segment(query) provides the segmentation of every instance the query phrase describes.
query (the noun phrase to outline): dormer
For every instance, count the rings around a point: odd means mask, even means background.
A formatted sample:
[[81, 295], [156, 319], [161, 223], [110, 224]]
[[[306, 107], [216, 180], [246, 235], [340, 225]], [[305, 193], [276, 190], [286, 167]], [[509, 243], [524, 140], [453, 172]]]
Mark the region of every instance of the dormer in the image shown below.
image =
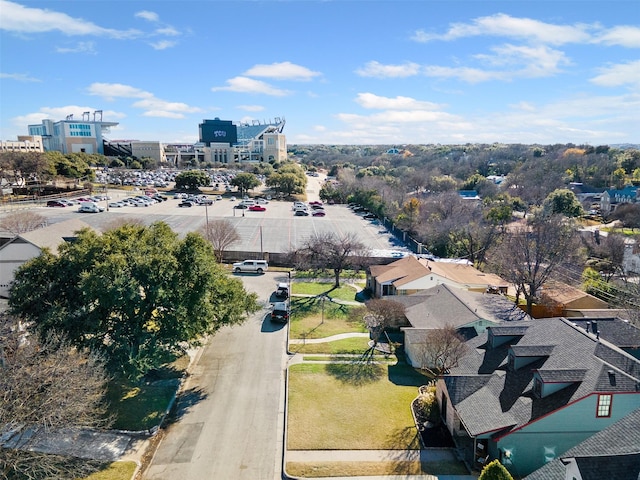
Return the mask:
[[504, 344], [509, 344], [516, 343], [525, 335], [527, 328], [526, 326], [494, 326], [487, 328], [488, 333], [487, 348], [490, 349], [496, 348]]
[[554, 346], [552, 345], [512, 345], [509, 350], [508, 355], [508, 361], [509, 369], [515, 371], [523, 367], [536, 361], [548, 358], [552, 353]]
[[552, 369], [546, 370], [542, 369], [534, 370], [533, 385], [533, 392], [536, 397], [540, 398], [544, 398], [558, 391], [582, 381], [587, 371], [586, 369]]

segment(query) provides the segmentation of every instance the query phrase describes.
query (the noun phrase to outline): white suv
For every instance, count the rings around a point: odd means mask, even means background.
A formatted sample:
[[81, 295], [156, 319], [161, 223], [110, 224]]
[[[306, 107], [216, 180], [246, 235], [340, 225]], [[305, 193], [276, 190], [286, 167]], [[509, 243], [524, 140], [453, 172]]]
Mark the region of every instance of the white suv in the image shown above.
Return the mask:
[[268, 270], [268, 263], [263, 260], [246, 260], [242, 262], [234, 263], [232, 264], [234, 274], [237, 273], [245, 272], [262, 274]]

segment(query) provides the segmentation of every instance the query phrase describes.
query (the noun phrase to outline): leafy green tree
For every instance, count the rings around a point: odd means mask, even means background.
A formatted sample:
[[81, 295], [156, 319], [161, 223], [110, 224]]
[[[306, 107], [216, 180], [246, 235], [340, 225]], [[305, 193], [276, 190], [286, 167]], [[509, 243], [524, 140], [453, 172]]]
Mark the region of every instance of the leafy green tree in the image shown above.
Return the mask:
[[561, 214], [570, 217], [580, 217], [584, 212], [582, 206], [574, 193], [568, 189], [556, 189], [550, 193], [545, 199], [542, 206], [545, 212], [550, 215], [555, 214]]
[[256, 294], [247, 294], [239, 280], [231, 277], [217, 264], [212, 245], [199, 234], [190, 232], [183, 240], [162, 221], [148, 226], [127, 224], [99, 235], [87, 229], [80, 231], [76, 242], [62, 245], [58, 257], [45, 250], [41, 255], [22, 266], [16, 273], [9, 304], [13, 314], [33, 323], [39, 332], [61, 331], [78, 347], [104, 353], [111, 371], [136, 378], [161, 365], [168, 355], [180, 355], [186, 347], [197, 345], [202, 337], [213, 333], [223, 326], [242, 323], [247, 313], [257, 310]]
[[260, 185], [261, 183], [255, 174], [243, 172], [244, 173], [239, 173], [232, 179], [230, 183], [238, 188], [240, 194], [242, 195], [247, 192]]
[[278, 192], [281, 192], [288, 196], [294, 194], [303, 192], [306, 185], [306, 178], [302, 178], [294, 173], [282, 173], [278, 172], [267, 178], [266, 185], [272, 188]]
[[198, 170], [190, 170], [179, 173], [175, 178], [176, 188], [181, 189], [194, 190], [201, 186], [206, 186], [210, 184], [210, 179], [206, 173], [202, 171]]
[[497, 460], [493, 460], [484, 467], [478, 479], [479, 480], [513, 480], [513, 478], [506, 468]]

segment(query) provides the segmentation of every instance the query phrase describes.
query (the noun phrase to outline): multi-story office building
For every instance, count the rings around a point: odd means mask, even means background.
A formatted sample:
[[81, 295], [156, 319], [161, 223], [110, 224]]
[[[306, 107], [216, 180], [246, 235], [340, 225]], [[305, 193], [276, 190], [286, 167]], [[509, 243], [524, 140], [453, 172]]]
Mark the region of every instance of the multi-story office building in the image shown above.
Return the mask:
[[[97, 153], [104, 154], [103, 141], [103, 134], [108, 133], [110, 128], [118, 125], [118, 122], [102, 122], [102, 111], [95, 111], [91, 120], [91, 112], [84, 112], [81, 120], [74, 120], [72, 115], [67, 116], [65, 120], [57, 121], [46, 119], [40, 124], [28, 125], [29, 135], [37, 135], [42, 137], [43, 146], [45, 151], [59, 151], [65, 154], [72, 153]], [[99, 115], [100, 120], [95, 119]]]
[[0, 141], [0, 151], [19, 152], [44, 152], [42, 137], [38, 135], [31, 135], [29, 136], [18, 136], [18, 141]]

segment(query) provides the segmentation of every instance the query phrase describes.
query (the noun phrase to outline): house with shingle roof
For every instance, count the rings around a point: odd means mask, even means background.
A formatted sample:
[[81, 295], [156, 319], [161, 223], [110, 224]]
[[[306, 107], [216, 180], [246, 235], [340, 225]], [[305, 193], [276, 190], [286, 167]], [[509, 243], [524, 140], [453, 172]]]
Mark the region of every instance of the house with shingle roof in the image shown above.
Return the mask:
[[640, 476], [640, 407], [612, 425], [588, 438], [583, 442], [570, 449], [556, 459], [548, 463], [525, 478], [525, 480], [563, 480], [567, 479], [596, 480], [606, 479], [625, 480], [638, 480]]
[[76, 238], [76, 232], [86, 228], [93, 228], [79, 219], [71, 219], [17, 235], [0, 247], [0, 297], [8, 298], [10, 286], [13, 280], [15, 270], [27, 261], [38, 256], [45, 248], [53, 253], [57, 252], [58, 246], [65, 242], [72, 241]]
[[410, 326], [400, 328], [404, 335], [404, 349], [407, 360], [414, 367], [423, 368], [423, 352], [431, 331], [448, 327], [454, 327], [459, 334], [467, 339], [472, 338], [486, 331], [486, 327], [497, 325], [498, 323], [516, 321], [530, 318], [527, 314], [504, 296], [496, 294], [473, 292], [443, 284], [411, 295], [393, 297], [393, 301], [399, 302], [405, 306], [405, 316]]
[[486, 332], [466, 342], [469, 349], [454, 368], [437, 380], [437, 397], [442, 417], [465, 459], [471, 464], [478, 466], [497, 458], [516, 478], [527, 475], [564, 454], [568, 450], [640, 408], [640, 361], [601, 337], [575, 325], [565, 318], [547, 318], [506, 323], [488, 327]]
[[618, 317], [584, 317], [582, 318], [568, 318], [572, 323], [588, 332], [596, 334], [601, 338], [615, 345], [636, 358], [640, 359], [640, 328], [636, 327], [633, 323]]
[[484, 273], [470, 265], [463, 263], [430, 260], [413, 256], [408, 256], [387, 265], [371, 265], [367, 272], [367, 286], [375, 297], [410, 295], [440, 285], [446, 285], [471, 291], [484, 292], [490, 288], [505, 292], [509, 284], [497, 275]]
[[585, 292], [580, 289], [564, 283], [556, 281], [548, 281], [543, 286], [539, 293], [540, 299], [540, 304], [557, 308], [561, 311], [560, 316], [566, 316], [566, 310], [595, 309], [608, 309], [609, 306], [607, 302]]

